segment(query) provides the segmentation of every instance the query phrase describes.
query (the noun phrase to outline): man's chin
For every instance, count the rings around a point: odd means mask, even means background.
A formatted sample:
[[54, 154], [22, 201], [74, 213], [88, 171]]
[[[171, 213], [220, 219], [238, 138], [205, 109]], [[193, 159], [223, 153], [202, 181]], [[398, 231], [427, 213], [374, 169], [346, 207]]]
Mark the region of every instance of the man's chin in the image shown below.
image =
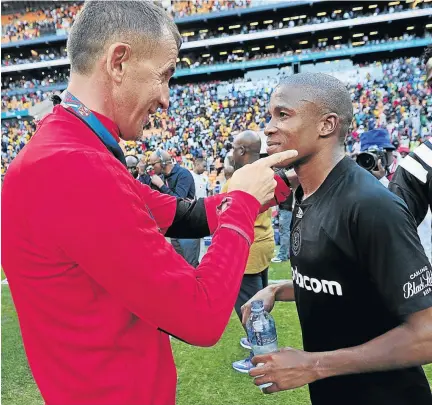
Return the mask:
[[[267, 147], [267, 151], [268, 155], [273, 155], [273, 154], [285, 151], [289, 149], [283, 147], [282, 145], [272, 145]], [[288, 159], [290, 160], [284, 161], [272, 167], [276, 168], [281, 169], [286, 169], [293, 166], [295, 163], [292, 159]], [[296, 159], [295, 161], [299, 160], [298, 159], [298, 155]]]

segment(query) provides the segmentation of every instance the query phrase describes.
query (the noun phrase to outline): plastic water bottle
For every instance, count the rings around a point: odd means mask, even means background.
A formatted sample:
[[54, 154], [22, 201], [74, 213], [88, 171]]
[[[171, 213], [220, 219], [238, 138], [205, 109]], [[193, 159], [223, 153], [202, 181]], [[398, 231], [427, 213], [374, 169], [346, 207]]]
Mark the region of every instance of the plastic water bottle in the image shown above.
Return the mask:
[[[257, 300], [251, 302], [251, 314], [246, 324], [248, 339], [251, 345], [254, 355], [260, 355], [278, 351], [278, 345], [277, 334], [274, 319], [269, 313], [264, 310], [264, 305], [262, 300]], [[261, 389], [271, 386], [273, 383], [268, 383], [260, 386]], [[257, 367], [264, 364], [260, 363]]]

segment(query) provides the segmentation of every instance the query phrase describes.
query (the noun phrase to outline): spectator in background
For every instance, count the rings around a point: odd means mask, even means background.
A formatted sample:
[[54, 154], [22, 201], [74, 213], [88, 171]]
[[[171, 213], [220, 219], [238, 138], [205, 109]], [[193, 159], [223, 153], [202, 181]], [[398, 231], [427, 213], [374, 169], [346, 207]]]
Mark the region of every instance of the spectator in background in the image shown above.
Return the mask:
[[274, 263], [279, 263], [284, 262], [289, 260], [290, 256], [290, 230], [292, 217], [292, 213], [294, 201], [294, 193], [292, 193], [285, 202], [279, 204], [279, 213], [278, 211], [279, 220], [280, 249], [276, 257], [271, 260]]
[[125, 161], [126, 159], [126, 165], [128, 170], [132, 176], [133, 178], [138, 179], [138, 169], [137, 167], [139, 163], [139, 159], [136, 156], [132, 155], [128, 155], [130, 156], [126, 156]]
[[228, 166], [224, 168], [224, 175], [226, 182], [231, 178], [234, 172], [234, 167], [230, 166]]
[[216, 195], [220, 193], [221, 191], [221, 187], [220, 182], [221, 181], [217, 180], [215, 186], [213, 190], [213, 195]]
[[[272, 224], [272, 210], [268, 209], [267, 211], [260, 214], [257, 218], [254, 225], [254, 241], [251, 246], [247, 264], [237, 300], [235, 304], [235, 310], [241, 323], [242, 318], [241, 307], [259, 291], [268, 285], [268, 269], [275, 245]], [[250, 131], [244, 131], [236, 136], [233, 145], [233, 158], [235, 170], [259, 160], [261, 147], [261, 138], [256, 132]], [[246, 359], [244, 359], [233, 363], [232, 365], [235, 370], [242, 373], [247, 373], [253, 366], [250, 359], [254, 356], [252, 350]], [[251, 350], [250, 344], [246, 338], [241, 338], [240, 345], [245, 348]], [[228, 191], [229, 179], [222, 188], [222, 192]]]
[[204, 175], [205, 169], [205, 163], [203, 158], [196, 158], [194, 164], [194, 168], [192, 174], [195, 186], [195, 198], [204, 198], [208, 196], [209, 185], [208, 176]]
[[396, 148], [390, 141], [390, 137], [386, 129], [375, 129], [370, 131], [364, 132], [361, 136], [361, 152], [367, 152], [371, 148], [384, 151], [386, 156], [386, 163], [383, 167], [383, 161], [379, 159], [377, 168], [371, 172], [381, 183], [387, 187], [392, 176], [396, 169], [395, 160], [393, 154]]
[[[208, 197], [209, 187], [209, 182], [208, 177], [204, 175], [205, 169], [205, 163], [203, 158], [197, 158], [194, 163], [194, 168], [192, 174], [195, 186], [195, 199], [204, 198]], [[192, 265], [196, 264], [195, 268], [198, 266], [202, 243], [202, 239], [191, 239], [186, 242], [181, 242], [188, 245], [186, 249], [191, 256]]]
[[[137, 166], [138, 172], [138, 180], [143, 184], [147, 185], [151, 188], [155, 190], [159, 190], [152, 182], [151, 176], [147, 173], [146, 168], [147, 170], [145, 163], [140, 161]], [[159, 176], [163, 181], [163, 175], [161, 174]]]
[[[195, 200], [195, 186], [193, 177], [189, 170], [177, 164], [173, 164], [169, 152], [158, 150], [150, 155], [149, 163], [153, 166], [155, 173], [151, 178], [152, 184], [158, 188], [160, 192], [177, 197], [191, 200]], [[193, 239], [183, 239], [171, 238], [171, 243], [175, 250], [192, 266], [197, 267], [199, 263], [199, 240]], [[158, 175], [163, 174], [165, 178], [166, 185]]]

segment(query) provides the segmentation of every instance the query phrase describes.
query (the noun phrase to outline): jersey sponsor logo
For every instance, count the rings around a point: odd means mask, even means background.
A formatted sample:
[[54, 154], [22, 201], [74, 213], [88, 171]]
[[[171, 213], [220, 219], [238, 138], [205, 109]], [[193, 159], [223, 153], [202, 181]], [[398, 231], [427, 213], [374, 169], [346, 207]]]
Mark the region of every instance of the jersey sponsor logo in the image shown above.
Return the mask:
[[296, 218], [302, 219], [304, 214], [303, 209], [302, 211], [301, 207], [299, 207], [296, 215]]
[[299, 254], [301, 247], [301, 230], [299, 226], [297, 226], [292, 233], [291, 238], [291, 248], [294, 255], [296, 256]]
[[426, 266], [421, 269], [415, 272], [410, 275], [410, 281], [404, 284], [403, 288], [404, 298], [407, 299], [411, 298], [416, 295], [422, 293], [424, 297], [432, 292], [432, 272], [428, 266]]
[[318, 293], [322, 293], [341, 296], [343, 295], [342, 291], [342, 287], [340, 283], [335, 281], [323, 280], [325, 279], [320, 280], [306, 275], [301, 275], [296, 266], [292, 268], [292, 278], [294, 283], [300, 287], [318, 294]]

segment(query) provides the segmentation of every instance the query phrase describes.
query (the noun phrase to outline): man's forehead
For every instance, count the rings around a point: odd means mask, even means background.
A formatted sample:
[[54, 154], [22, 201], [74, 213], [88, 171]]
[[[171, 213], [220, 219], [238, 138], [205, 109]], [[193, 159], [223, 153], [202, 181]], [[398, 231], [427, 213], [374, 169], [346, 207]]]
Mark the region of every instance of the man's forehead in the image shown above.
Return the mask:
[[281, 107], [293, 109], [296, 108], [300, 108], [304, 103], [308, 103], [314, 102], [308, 96], [305, 91], [297, 86], [285, 85], [279, 85], [272, 94], [270, 101], [270, 108], [274, 108]]
[[157, 59], [161, 66], [168, 67], [171, 63], [175, 68], [176, 61], [179, 51], [177, 47], [177, 44], [171, 33], [162, 36], [159, 41], [158, 45], [154, 51], [154, 55], [156, 59]]

